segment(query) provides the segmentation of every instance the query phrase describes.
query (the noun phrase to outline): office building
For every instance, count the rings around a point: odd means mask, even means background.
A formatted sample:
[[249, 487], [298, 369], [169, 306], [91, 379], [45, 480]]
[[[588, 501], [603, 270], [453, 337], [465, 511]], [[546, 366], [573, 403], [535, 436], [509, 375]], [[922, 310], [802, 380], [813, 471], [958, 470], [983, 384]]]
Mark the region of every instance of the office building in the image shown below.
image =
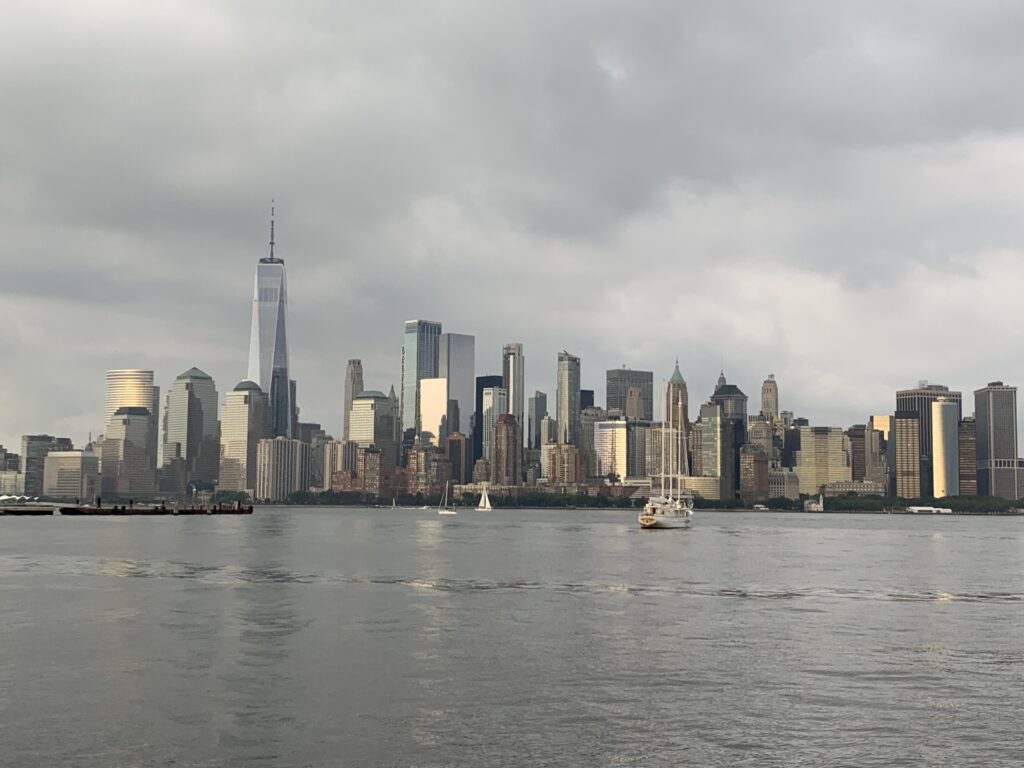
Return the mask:
[[978, 471], [976, 441], [976, 423], [974, 418], [964, 418], [959, 424], [958, 429], [959, 487], [961, 496], [978, 496]]
[[710, 399], [711, 403], [719, 405], [721, 409], [721, 418], [729, 433], [730, 445], [731, 467], [728, 473], [722, 474], [731, 482], [728, 498], [734, 497], [739, 490], [739, 449], [746, 441], [747, 411], [747, 396], [735, 385], [727, 383], [724, 371], [719, 378], [714, 393]]
[[1017, 431], [1016, 388], [997, 381], [975, 391], [976, 448], [977, 460], [977, 494], [984, 496], [993, 496], [1009, 500], [1017, 500], [1021, 481], [1018, 458]]
[[594, 476], [603, 478], [613, 482], [622, 482], [628, 474], [628, 445], [627, 422], [621, 419], [612, 421], [597, 421], [593, 426], [593, 441], [596, 466]]
[[398, 460], [398, 444], [396, 440], [396, 430], [397, 415], [394, 410], [395, 400], [379, 391], [369, 390], [358, 394], [354, 399], [349, 419], [350, 427], [350, 442], [362, 448], [375, 447], [381, 451], [382, 472], [389, 475], [395, 470]]
[[448, 380], [443, 378], [425, 378], [420, 381], [419, 397], [420, 431], [420, 445], [443, 446], [448, 430], [448, 407], [449, 403]]
[[[894, 492], [897, 497], [905, 499], [919, 498], [921, 494], [920, 413], [916, 409], [911, 411], [897, 411], [893, 418], [891, 436], [894, 459]], [[931, 415], [929, 402], [929, 420]]]
[[482, 402], [481, 419], [483, 444], [482, 445], [482, 457], [493, 464], [494, 428], [499, 416], [506, 414], [508, 409], [507, 390], [502, 386], [486, 387], [482, 393]]
[[580, 418], [580, 376], [581, 370], [580, 359], [563, 350], [558, 354], [557, 365], [556, 415], [558, 426], [558, 443], [568, 443], [579, 446]]
[[92, 502], [100, 491], [99, 456], [79, 450], [67, 450], [65, 451], [52, 451], [47, 454], [44, 461], [42, 494], [48, 498], [86, 503]]
[[362, 363], [360, 359], [351, 359], [347, 361], [344, 388], [343, 419], [343, 426], [342, 439], [347, 442], [350, 438], [349, 419], [353, 401], [356, 396], [364, 391], [364, 384]]
[[508, 394], [508, 412], [515, 416], [518, 425], [522, 428], [525, 422], [525, 390], [523, 345], [519, 343], [508, 343], [503, 346], [502, 354], [503, 368], [503, 385]]
[[590, 389], [581, 389], [579, 395], [579, 408], [581, 412], [584, 408], [595, 407], [594, 390]]
[[108, 422], [102, 449], [102, 492], [104, 496], [136, 500], [142, 497], [151, 497], [156, 491], [155, 457], [152, 450], [155, 442], [152, 436], [154, 425], [151, 410], [143, 407], [122, 407], [117, 410]]
[[867, 436], [869, 431], [866, 425], [859, 424], [853, 426], [846, 432], [850, 445], [850, 453], [852, 481], [859, 482], [865, 480], [867, 442]]
[[276, 436], [292, 437], [297, 415], [294, 397], [294, 383], [290, 377], [287, 330], [287, 284], [284, 260], [275, 256], [274, 216], [272, 210], [269, 256], [259, 259], [256, 266], [251, 327], [248, 373], [248, 380], [255, 382], [268, 397], [272, 434]]
[[948, 387], [921, 381], [917, 388], [898, 391], [896, 394], [897, 406], [896, 410], [903, 413], [914, 412], [918, 413], [920, 466], [919, 473], [921, 485], [918, 492], [915, 496], [924, 498], [931, 497], [933, 490], [932, 453], [933, 440], [931, 403], [941, 397], [954, 403], [957, 411], [957, 420], [960, 418], [962, 396], [960, 392], [950, 391]]
[[677, 426], [682, 425], [683, 429], [687, 430], [689, 425], [688, 392], [687, 385], [680, 371], [678, 358], [675, 363], [675, 367], [666, 387], [665, 412], [664, 421], [671, 426]]
[[740, 448], [740, 497], [743, 504], [748, 506], [768, 500], [770, 488], [769, 479], [769, 459], [759, 447], [747, 444]]
[[649, 473], [647, 461], [648, 451], [652, 433], [652, 422], [638, 419], [632, 420], [627, 420], [627, 469], [625, 477], [636, 478], [646, 477]]
[[499, 375], [488, 375], [476, 377], [475, 400], [473, 427], [473, 453], [474, 463], [483, 457], [484, 431], [483, 419], [484, 409], [483, 398], [485, 389], [503, 388], [504, 378]]
[[104, 419], [104, 429], [118, 409], [125, 407], [143, 407], [154, 413], [159, 400], [158, 391], [154, 386], [153, 371], [141, 369], [116, 369], [106, 371]]
[[472, 475], [472, 447], [471, 440], [465, 435], [460, 432], [453, 432], [448, 435], [446, 446], [447, 458], [450, 464], [452, 472], [451, 481], [457, 485], [471, 483]]
[[958, 440], [960, 403], [940, 396], [931, 402], [932, 445], [931, 449], [933, 484], [932, 497], [937, 498], [959, 495], [959, 463]]
[[[611, 369], [606, 371], [606, 408], [609, 412], [617, 410], [630, 419], [630, 411], [636, 413], [635, 418], [652, 421], [654, 417], [653, 372], [628, 369], [624, 367], [620, 369]], [[630, 407], [630, 395], [632, 391], [633, 401], [632, 407]]]
[[400, 417], [404, 443], [408, 442], [408, 433], [412, 429], [412, 436], [418, 435], [421, 430], [418, 410], [420, 401], [420, 383], [422, 379], [438, 377], [441, 324], [437, 322], [421, 320], [405, 321], [404, 340], [402, 352], [401, 409]]
[[547, 408], [547, 397], [545, 392], [535, 391], [534, 395], [528, 399], [527, 416], [527, 447], [531, 450], [539, 450], [542, 445], [547, 442], [547, 436], [542, 434], [541, 420], [548, 415]]
[[549, 443], [544, 446], [543, 452], [546, 456], [546, 461], [541, 461], [550, 485], [556, 487], [576, 486], [582, 482], [578, 449], [572, 444]]
[[162, 466], [167, 467], [179, 459], [182, 465], [184, 482], [208, 489], [212, 488], [217, 479], [219, 466], [218, 397], [213, 379], [207, 374], [194, 367], [178, 376], [167, 392], [163, 423]]
[[773, 421], [779, 417], [779, 399], [778, 386], [776, 381], [774, 375], [769, 375], [767, 379], [763, 382], [761, 390], [761, 415], [765, 417], [768, 421]]
[[447, 421], [448, 432], [458, 431], [468, 435], [472, 427], [474, 410], [475, 358], [475, 338], [470, 335], [451, 333], [442, 333], [439, 338], [439, 356], [437, 377], [447, 379], [449, 403]]
[[784, 498], [791, 500], [798, 500], [800, 495], [799, 478], [796, 472], [792, 468], [777, 466], [769, 466], [768, 474], [769, 494], [769, 499]]
[[291, 494], [309, 490], [311, 479], [311, 445], [298, 440], [277, 436], [277, 437], [260, 440], [257, 447], [256, 499], [272, 502], [287, 500]]
[[852, 480], [849, 439], [841, 428], [802, 426], [800, 430], [800, 448], [796, 453], [796, 472], [799, 478], [801, 494], [817, 495], [826, 484]]
[[491, 484], [498, 486], [516, 486], [521, 485], [521, 464], [522, 448], [521, 437], [522, 431], [514, 415], [507, 413], [499, 415], [494, 425], [493, 447], [490, 460], [491, 474]]
[[869, 417], [868, 427], [881, 433], [882, 440], [887, 443], [890, 436], [891, 425], [893, 416], [889, 415], [873, 415]]
[[19, 468], [23, 476], [24, 487], [23, 494], [34, 498], [43, 494], [45, 457], [52, 451], [71, 451], [73, 447], [69, 438], [46, 435], [24, 435], [22, 439], [22, 445]]
[[258, 443], [271, 435], [271, 411], [268, 397], [254, 381], [244, 380], [236, 385], [232, 391], [226, 394], [221, 421], [219, 482], [218, 489], [224, 491], [241, 492], [254, 495], [256, 487], [256, 464]]
[[595, 444], [595, 424], [606, 420], [610, 417], [604, 409], [594, 406], [588, 406], [582, 410], [579, 416], [579, 427], [578, 438], [576, 443], [579, 457], [581, 476], [585, 480], [599, 475]]

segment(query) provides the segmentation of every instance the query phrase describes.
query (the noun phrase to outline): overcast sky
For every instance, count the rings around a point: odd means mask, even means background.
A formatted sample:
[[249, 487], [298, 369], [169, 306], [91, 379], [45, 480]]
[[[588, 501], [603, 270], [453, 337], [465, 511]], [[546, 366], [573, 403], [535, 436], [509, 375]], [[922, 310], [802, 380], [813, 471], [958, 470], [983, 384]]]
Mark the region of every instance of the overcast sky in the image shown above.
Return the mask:
[[105, 369], [152, 367], [162, 389], [193, 364], [212, 374], [222, 395], [246, 375], [254, 265], [267, 252], [269, 200], [277, 199], [278, 250], [289, 270], [291, 363], [303, 419], [340, 433], [345, 360], [363, 358], [367, 388], [399, 387], [403, 320], [422, 317], [477, 337], [477, 375], [499, 372], [502, 342], [524, 342], [528, 388], [554, 392], [556, 353], [563, 348], [581, 357], [583, 386], [604, 393], [604, 369], [625, 364], [668, 376], [677, 355], [695, 408], [711, 391], [720, 368], [757, 403], [764, 376], [777, 375], [782, 406], [819, 424], [846, 426], [895, 407], [894, 390], [927, 379], [969, 392], [993, 379], [1024, 383], [1021, 349], [1024, 224], [1024, 5], [1014, 2], [775, 2], [588, 1], [163, 2], [7, 0], [0, 32], [0, 442], [17, 451], [22, 433], [48, 432], [81, 440], [101, 430]]

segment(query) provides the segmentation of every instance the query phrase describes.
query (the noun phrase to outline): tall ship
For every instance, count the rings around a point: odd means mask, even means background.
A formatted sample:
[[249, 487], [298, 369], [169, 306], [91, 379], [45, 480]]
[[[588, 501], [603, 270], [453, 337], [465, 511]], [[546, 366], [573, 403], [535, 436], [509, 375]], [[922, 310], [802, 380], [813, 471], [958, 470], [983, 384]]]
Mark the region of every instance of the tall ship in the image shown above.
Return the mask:
[[647, 529], [670, 528], [689, 528], [692, 522], [694, 511], [694, 499], [691, 491], [683, 487], [682, 477], [688, 473], [685, 430], [685, 421], [680, 408], [674, 407], [674, 403], [666, 402], [666, 417], [661, 430], [661, 466], [659, 494], [650, 498], [638, 518], [641, 527]]

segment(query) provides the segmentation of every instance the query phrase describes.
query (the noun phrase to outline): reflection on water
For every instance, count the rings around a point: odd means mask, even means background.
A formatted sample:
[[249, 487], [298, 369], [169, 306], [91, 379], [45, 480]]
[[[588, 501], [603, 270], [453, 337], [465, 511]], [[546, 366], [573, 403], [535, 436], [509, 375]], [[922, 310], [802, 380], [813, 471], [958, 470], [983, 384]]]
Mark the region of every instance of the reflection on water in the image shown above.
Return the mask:
[[898, 754], [905, 765], [1012, 765], [1017, 760], [1019, 711], [1024, 702], [1024, 644], [1019, 603], [1024, 599], [1024, 526], [1017, 520], [902, 520], [889, 517], [703, 514], [685, 535], [639, 535], [629, 516], [606, 512], [512, 510], [440, 520], [428, 511], [262, 509], [250, 518], [131, 521], [0, 520], [0, 748], [10, 765], [425, 765], [887, 765]]

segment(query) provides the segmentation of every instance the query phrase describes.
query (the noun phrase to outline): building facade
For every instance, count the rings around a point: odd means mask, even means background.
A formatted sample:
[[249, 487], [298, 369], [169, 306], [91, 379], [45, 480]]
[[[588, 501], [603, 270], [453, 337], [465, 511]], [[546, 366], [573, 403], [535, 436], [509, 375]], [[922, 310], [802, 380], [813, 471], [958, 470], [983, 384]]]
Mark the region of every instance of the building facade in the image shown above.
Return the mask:
[[761, 392], [761, 415], [772, 421], [779, 418], [779, 399], [778, 386], [776, 381], [774, 375], [769, 375], [767, 379], [762, 383]]
[[[606, 370], [606, 410], [620, 412], [628, 417], [649, 421], [654, 420], [653, 372], [628, 369], [624, 368]], [[631, 391], [636, 404], [629, 409]], [[635, 412], [627, 414], [627, 410]]]
[[271, 435], [271, 415], [268, 397], [254, 381], [243, 380], [226, 395], [221, 422], [219, 482], [218, 488], [223, 491], [248, 493], [251, 497], [255, 493], [256, 485], [257, 448], [260, 441]]
[[548, 415], [547, 406], [547, 394], [540, 391], [535, 391], [534, 395], [528, 399], [527, 416], [527, 447], [531, 450], [539, 450], [542, 445], [547, 442], [546, 434], [542, 436], [541, 420]]
[[57, 437], [46, 435], [24, 435], [22, 439], [22, 444], [20, 460], [20, 470], [23, 475], [23, 494], [32, 497], [43, 495], [44, 485], [44, 469], [46, 456], [53, 451], [67, 452], [73, 449], [72, 443], [69, 438]]
[[976, 443], [976, 423], [974, 418], [964, 418], [958, 425], [959, 487], [961, 496], [978, 496], [978, 469]]
[[354, 398], [364, 390], [363, 371], [361, 359], [348, 359], [346, 369], [343, 398], [343, 428], [342, 439], [348, 441], [350, 432], [349, 419]]
[[840, 427], [800, 427], [800, 450], [796, 452], [796, 462], [795, 469], [800, 481], [800, 494], [817, 495], [826, 484], [838, 482], [852, 482], [852, 472], [849, 439]]
[[155, 443], [153, 436], [154, 426], [151, 411], [143, 407], [122, 407], [117, 410], [108, 424], [102, 448], [102, 495], [125, 499], [135, 499], [152, 496], [156, 491], [155, 457], [152, 450]]
[[401, 407], [400, 420], [404, 443], [409, 441], [406, 435], [411, 429], [413, 437], [421, 432], [419, 413], [420, 393], [420, 383], [422, 379], [438, 377], [441, 324], [433, 321], [419, 320], [405, 321], [402, 354]]
[[598, 421], [594, 423], [593, 428], [594, 453], [596, 464], [594, 476], [608, 479], [614, 482], [623, 482], [628, 474], [628, 441], [627, 422], [623, 419], [607, 421]]
[[259, 442], [257, 448], [256, 498], [265, 501], [285, 501], [291, 494], [309, 490], [311, 479], [311, 445], [294, 438], [277, 437], [264, 439]]
[[398, 417], [394, 410], [394, 400], [378, 390], [360, 392], [353, 400], [353, 406], [350, 412], [350, 442], [362, 448], [374, 447], [380, 449], [382, 470], [386, 474], [393, 472], [398, 463], [398, 443], [396, 439]]
[[43, 482], [43, 495], [49, 498], [91, 502], [100, 493], [99, 458], [95, 454], [71, 450], [68, 451], [52, 451], [47, 454], [44, 461]]
[[420, 381], [419, 397], [420, 401], [419, 407], [420, 423], [419, 441], [421, 445], [443, 446], [448, 430], [449, 397], [448, 380], [444, 378], [425, 378]]
[[507, 413], [508, 405], [507, 390], [502, 386], [484, 388], [482, 395], [482, 402], [481, 421], [483, 438], [482, 451], [482, 457], [493, 464], [493, 450], [494, 444], [495, 426], [500, 416]]
[[468, 435], [471, 431], [474, 411], [475, 357], [475, 338], [471, 335], [452, 333], [442, 333], [439, 338], [439, 356], [437, 377], [447, 379], [449, 404], [447, 426], [448, 432], [458, 431]]
[[580, 446], [580, 395], [581, 367], [579, 358], [564, 351], [558, 354], [557, 365], [556, 413], [558, 434], [557, 442]]
[[219, 452], [218, 397], [214, 381], [210, 376], [194, 366], [176, 378], [167, 393], [163, 421], [162, 466], [166, 467], [178, 459], [183, 464], [183, 482], [211, 488], [217, 480], [219, 472]]
[[892, 423], [892, 439], [895, 462], [894, 469], [894, 491], [897, 498], [912, 499], [921, 497], [920, 413], [916, 410], [910, 411], [896, 411]]
[[1016, 388], [997, 381], [975, 391], [976, 450], [977, 458], [977, 489], [979, 495], [1015, 500], [1019, 497], [1018, 490], [1021, 482], [1018, 458]]
[[915, 412], [918, 414], [920, 467], [918, 473], [920, 480], [920, 488], [914, 496], [923, 498], [930, 497], [933, 491], [932, 451], [933, 443], [931, 403], [940, 398], [955, 403], [958, 421], [961, 416], [961, 408], [962, 394], [947, 387], [922, 381], [917, 388], [898, 391], [896, 395], [897, 411], [903, 413]]
[[959, 425], [960, 403], [940, 396], [931, 403], [932, 444], [931, 451], [933, 484], [932, 497], [937, 498], [959, 495]]
[[515, 416], [509, 413], [500, 414], [494, 424], [494, 443], [490, 461], [491, 475], [491, 484], [498, 486], [517, 486], [521, 484], [522, 431]]

